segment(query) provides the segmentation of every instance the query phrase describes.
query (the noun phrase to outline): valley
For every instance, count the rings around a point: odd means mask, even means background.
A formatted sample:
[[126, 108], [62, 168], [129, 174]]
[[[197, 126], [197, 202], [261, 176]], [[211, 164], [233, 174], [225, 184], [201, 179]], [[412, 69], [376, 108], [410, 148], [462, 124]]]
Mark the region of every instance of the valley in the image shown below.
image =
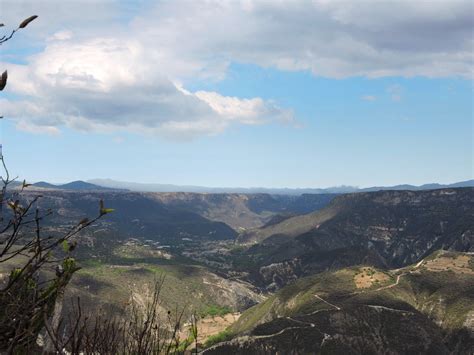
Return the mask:
[[[326, 352], [379, 353], [384, 347], [403, 354], [409, 346], [423, 353], [448, 353], [456, 349], [465, 354], [474, 338], [474, 260], [474, 188], [464, 188], [421, 191], [384, 191], [339, 195], [278, 196], [261, 194], [140, 193], [114, 190], [84, 191], [50, 189], [43, 187], [28, 190], [21, 195], [26, 201], [42, 194], [41, 207], [56, 211], [43, 226], [46, 233], [60, 233], [81, 218], [97, 214], [98, 203], [102, 198], [113, 211], [76, 237], [77, 247], [74, 254], [81, 268], [74, 276], [63, 298], [62, 313], [67, 316], [73, 300], [79, 297], [86, 312], [104, 311], [108, 314], [121, 315], [123, 307], [131, 302], [145, 303], [156, 280], [164, 278], [160, 294], [160, 315], [184, 309], [183, 338], [189, 337], [186, 320], [195, 313], [199, 319], [199, 346], [206, 354], [233, 353], [270, 353], [295, 349], [302, 353], [316, 351]], [[402, 331], [407, 327], [414, 330], [410, 335]], [[368, 338], [360, 338], [361, 331]]]

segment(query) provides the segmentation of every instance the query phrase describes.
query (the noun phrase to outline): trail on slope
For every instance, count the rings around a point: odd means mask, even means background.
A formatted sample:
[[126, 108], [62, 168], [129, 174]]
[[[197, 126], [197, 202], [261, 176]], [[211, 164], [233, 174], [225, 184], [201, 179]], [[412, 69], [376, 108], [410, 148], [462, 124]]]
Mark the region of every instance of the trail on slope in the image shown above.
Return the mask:
[[[257, 339], [268, 338], [280, 335], [289, 330], [297, 329], [314, 328], [324, 335], [323, 341], [321, 345], [331, 336], [321, 331], [317, 328], [315, 323], [306, 322], [302, 321], [289, 317], [284, 317], [287, 319], [301, 324], [305, 324], [308, 326], [300, 327], [288, 327], [281, 330], [276, 333], [267, 335], [256, 336], [252, 336], [253, 339]], [[401, 277], [412, 272], [420, 267], [423, 263], [425, 259], [423, 259], [417, 263], [410, 272], [404, 273], [397, 275], [396, 281], [392, 284], [378, 288], [378, 289], [370, 291], [368, 292], [375, 292], [394, 287], [398, 285], [400, 281]], [[401, 312], [406, 313], [413, 313], [408, 311], [396, 309], [378, 305], [364, 305], [376, 309], [383, 309], [391, 311]], [[342, 310], [342, 308], [326, 300], [317, 294], [314, 294], [314, 297], [328, 305], [338, 311]], [[325, 310], [317, 310], [308, 314], [304, 314], [303, 316], [307, 315], [311, 315], [320, 312]]]
[[384, 309], [386, 310], [398, 312], [406, 314], [412, 314], [414, 313], [409, 311], [396, 309], [384, 306], [376, 305], [365, 305], [371, 308], [378, 309]]
[[391, 288], [397, 286], [399, 283], [401, 276], [405, 275], [406, 274], [401, 274], [397, 276], [396, 281], [395, 283], [385, 286], [379, 288], [368, 292], [375, 292]]
[[327, 301], [322, 298], [317, 294], [314, 294], [314, 298], [315, 297], [323, 302], [336, 309], [337, 310], [341, 310], [341, 308]]
[[413, 269], [407, 272], [399, 274], [396, 279], [395, 283], [385, 286], [379, 288], [368, 292], [375, 292], [387, 289], [392, 288], [398, 285], [400, 281], [401, 277], [412, 273], [422, 265], [425, 260], [426, 259], [421, 259], [413, 268]]
[[[289, 330], [302, 329], [312, 328], [316, 330], [325, 337], [320, 345], [321, 348], [327, 340], [331, 338], [331, 335], [323, 332], [317, 327], [315, 323], [301, 321], [290, 317], [284, 317], [287, 319], [294, 322], [302, 324], [306, 324], [306, 326], [295, 327], [288, 327], [281, 330], [273, 334], [263, 335], [250, 336], [249, 338], [254, 339], [261, 339], [274, 337], [282, 334]], [[409, 274], [420, 267], [423, 263], [425, 259], [423, 259], [415, 265], [411, 271], [397, 275], [396, 281], [392, 284], [385, 286], [379, 288], [368, 292], [376, 292], [394, 287], [398, 285], [402, 276]], [[400, 312], [409, 314], [413, 313], [409, 311], [396, 309], [378, 305], [365, 305], [365, 306], [376, 309], [383, 309], [391, 311]], [[321, 301], [325, 303], [336, 310], [340, 311], [342, 308], [324, 299], [317, 294], [314, 294], [314, 297]], [[328, 310], [317, 310], [308, 314], [303, 314], [302, 316], [312, 315], [322, 311], [330, 311]]]

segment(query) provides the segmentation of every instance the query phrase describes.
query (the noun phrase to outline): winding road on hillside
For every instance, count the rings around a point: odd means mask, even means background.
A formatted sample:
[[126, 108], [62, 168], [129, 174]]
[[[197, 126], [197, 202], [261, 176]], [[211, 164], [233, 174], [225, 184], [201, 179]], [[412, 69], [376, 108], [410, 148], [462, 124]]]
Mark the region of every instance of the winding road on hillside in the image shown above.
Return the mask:
[[395, 283], [385, 286], [379, 288], [368, 292], [375, 292], [387, 289], [392, 288], [398, 285], [400, 281], [401, 277], [414, 272], [414, 270], [418, 269], [423, 263], [425, 259], [423, 259], [417, 263], [413, 268], [411, 271], [399, 274], [396, 279]]
[[[259, 339], [264, 339], [273, 337], [278, 336], [288, 331], [298, 329], [304, 329], [311, 328], [316, 330], [323, 335], [323, 339], [320, 345], [320, 349], [326, 341], [332, 337], [331, 335], [323, 332], [319, 329], [315, 323], [302, 321], [291, 317], [286, 316], [286, 319], [291, 321], [297, 323], [304, 325], [305, 326], [293, 326], [287, 327], [277, 332], [272, 334], [249, 336], [249, 338], [254, 340]], [[387, 285], [374, 290], [368, 291], [369, 292], [376, 292], [391, 288], [392, 288], [398, 285], [402, 276], [412, 273], [422, 265], [425, 259], [423, 259], [414, 266], [412, 270], [399, 274], [393, 284]], [[397, 312], [400, 312], [408, 314], [413, 314], [413, 312], [398, 309], [390, 308], [385, 306], [377, 305], [372, 305], [366, 304], [365, 306], [375, 309], [380, 309]], [[315, 298], [328, 305], [338, 311], [342, 311], [342, 308], [326, 300], [317, 294], [313, 294]], [[319, 312], [326, 311], [332, 311], [329, 309], [321, 309], [310, 313], [299, 315], [302, 316], [306, 316], [313, 315]], [[359, 291], [354, 293], [360, 293]]]

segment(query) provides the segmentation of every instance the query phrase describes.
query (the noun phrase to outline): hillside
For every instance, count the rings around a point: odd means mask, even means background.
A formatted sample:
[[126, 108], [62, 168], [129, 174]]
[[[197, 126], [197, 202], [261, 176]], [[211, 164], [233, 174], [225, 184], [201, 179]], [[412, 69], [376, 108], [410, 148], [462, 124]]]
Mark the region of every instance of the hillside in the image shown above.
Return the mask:
[[397, 268], [416, 262], [438, 249], [447, 249], [457, 251], [474, 251], [474, 188], [460, 188], [423, 191], [387, 191], [341, 195], [337, 197], [325, 208], [310, 214], [290, 218], [276, 224], [242, 234], [237, 238], [245, 247], [235, 260], [238, 267], [257, 270], [251, 274], [255, 281], [272, 289], [278, 288], [296, 278], [329, 269], [339, 268], [363, 263], [385, 268]]
[[326, 206], [336, 195], [332, 194], [304, 195], [298, 196], [257, 194], [235, 194], [231, 193], [213, 194], [205, 194], [180, 192], [174, 193], [149, 193], [143, 194], [171, 207], [191, 211], [211, 220], [224, 222], [236, 230], [244, 230], [250, 228], [260, 227], [272, 220], [275, 216], [284, 215], [295, 215], [304, 214], [318, 210]]
[[146, 299], [149, 294], [155, 280], [165, 276], [164, 283], [160, 296], [161, 307], [167, 310], [184, 309], [188, 315], [194, 312], [205, 315], [210, 309], [215, 308], [229, 311], [242, 311], [264, 299], [257, 289], [251, 285], [235, 280], [230, 280], [202, 265], [180, 257], [165, 249], [155, 248], [130, 241], [114, 243], [109, 249], [108, 253], [99, 257], [83, 253], [79, 263], [81, 268], [74, 277], [65, 297], [65, 304], [76, 297], [80, 296], [84, 306], [89, 309], [107, 308], [115, 313], [118, 305], [124, 304], [129, 301], [130, 297]]
[[233, 229], [224, 223], [210, 220], [196, 213], [167, 206], [154, 199], [142, 194], [117, 191], [73, 191], [52, 190], [48, 191], [33, 191], [23, 193], [23, 198], [30, 199], [41, 194], [41, 207], [44, 211], [49, 208], [56, 212], [48, 219], [48, 226], [57, 230], [61, 230], [69, 225], [76, 223], [85, 217], [91, 218], [97, 216], [99, 208], [99, 200], [103, 199], [108, 207], [115, 211], [99, 221], [96, 226], [88, 230], [88, 234], [94, 234], [95, 238], [102, 236], [112, 236], [119, 239], [134, 238], [148, 239], [157, 242], [165, 243], [179, 241], [183, 238], [220, 240], [225, 239], [234, 239], [237, 234]]
[[228, 337], [234, 337], [233, 341], [219, 344], [205, 352], [206, 354], [235, 353], [271, 353], [275, 351], [295, 351], [299, 353], [339, 353], [374, 354], [383, 352], [400, 353], [446, 354], [451, 353], [468, 354], [474, 344], [474, 254], [442, 252], [434, 254], [413, 265], [401, 269], [381, 270], [368, 266], [356, 266], [301, 279], [284, 288], [262, 303], [247, 310], [227, 331]]
[[[212, 233], [212, 229], [206, 232], [197, 225], [209, 223], [228, 233], [231, 238], [235, 237], [236, 233], [229, 228], [239, 231], [262, 226], [276, 218], [287, 217], [311, 212], [323, 208], [336, 196], [331, 194], [291, 196], [274, 196], [266, 194], [209, 194], [187, 193], [142, 193], [105, 189], [89, 184], [81, 182], [76, 182], [65, 185], [57, 186], [44, 183], [35, 184], [25, 192], [26, 196], [42, 194], [44, 202], [43, 206], [58, 208], [63, 216], [69, 215], [71, 220], [76, 216], [92, 216], [96, 214], [97, 200], [104, 199], [109, 207], [116, 209], [115, 213], [109, 216], [111, 221], [115, 223], [123, 223], [119, 231], [135, 230], [138, 224], [143, 222], [147, 225], [140, 225], [139, 234], [147, 237], [151, 234], [174, 233], [180, 228], [179, 232], [191, 234], [204, 233]], [[170, 225], [176, 225], [175, 229], [170, 229]]]

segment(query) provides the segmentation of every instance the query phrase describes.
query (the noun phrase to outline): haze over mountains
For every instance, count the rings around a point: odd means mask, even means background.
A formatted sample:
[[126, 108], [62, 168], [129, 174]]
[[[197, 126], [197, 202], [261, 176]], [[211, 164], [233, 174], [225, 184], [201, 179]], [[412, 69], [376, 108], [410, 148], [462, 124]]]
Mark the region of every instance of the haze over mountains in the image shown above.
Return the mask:
[[118, 181], [110, 179], [93, 179], [85, 182], [80, 180], [64, 184], [53, 184], [46, 182], [39, 182], [32, 184], [37, 187], [57, 189], [74, 190], [98, 190], [103, 189], [126, 190], [141, 192], [183, 192], [206, 193], [261, 193], [289, 195], [314, 194], [337, 194], [342, 193], [365, 192], [384, 190], [425, 190], [445, 188], [466, 187], [474, 187], [474, 179], [448, 184], [429, 183], [418, 186], [407, 184], [403, 184], [391, 186], [378, 186], [363, 188], [352, 186], [337, 186], [325, 188], [277, 188], [255, 187], [246, 188], [234, 187], [210, 187], [187, 185], [180, 185], [149, 183], [142, 183]]

